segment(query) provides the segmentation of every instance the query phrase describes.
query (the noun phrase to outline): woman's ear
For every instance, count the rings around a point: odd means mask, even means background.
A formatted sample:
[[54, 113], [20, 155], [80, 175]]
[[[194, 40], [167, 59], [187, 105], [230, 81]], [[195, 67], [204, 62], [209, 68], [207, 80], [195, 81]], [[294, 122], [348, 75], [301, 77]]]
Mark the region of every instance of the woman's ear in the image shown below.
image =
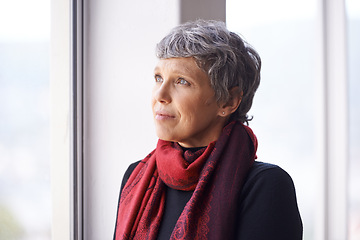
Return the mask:
[[221, 105], [221, 110], [220, 108], [221, 113], [220, 115], [225, 117], [228, 116], [229, 116], [237, 110], [242, 100], [243, 92], [244, 91], [239, 91], [239, 87], [233, 87], [233, 88], [229, 90], [230, 96], [229, 100]]

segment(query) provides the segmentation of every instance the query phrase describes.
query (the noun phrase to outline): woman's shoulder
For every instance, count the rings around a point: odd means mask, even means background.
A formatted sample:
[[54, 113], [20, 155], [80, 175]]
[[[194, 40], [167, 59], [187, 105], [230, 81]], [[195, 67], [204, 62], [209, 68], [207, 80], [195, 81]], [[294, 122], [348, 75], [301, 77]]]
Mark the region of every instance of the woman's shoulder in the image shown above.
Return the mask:
[[274, 169], [284, 171], [282, 168], [277, 165], [269, 163], [259, 161], [255, 161], [250, 171], [256, 173], [254, 174], [259, 173], [267, 170]]
[[141, 161], [140, 159], [139, 161], [137, 161], [133, 163], [131, 163], [128, 167], [128, 168], [125, 173], [126, 176], [126, 174], [130, 175], [136, 167]]
[[250, 169], [247, 178], [246, 182], [249, 183], [260, 181], [273, 182], [275, 183], [279, 181], [284, 181], [289, 182], [293, 184], [292, 180], [290, 176], [285, 170], [278, 166], [273, 164], [257, 161], [255, 161], [253, 165]]
[[140, 160], [138, 161], [133, 163], [129, 165], [129, 166], [125, 172], [125, 174], [124, 174], [121, 186], [121, 190], [122, 190], [129, 178], [131, 174], [139, 163], [142, 161]]
[[291, 202], [296, 203], [296, 196], [295, 187], [293, 181], [291, 177], [287, 172], [277, 165], [261, 162], [256, 161], [253, 165], [249, 172], [245, 182], [242, 189], [241, 194], [242, 201], [246, 204], [251, 203], [255, 200], [256, 201], [267, 200], [265, 201], [273, 200], [276, 202], [287, 201], [291, 200]]
[[291, 177], [287, 172], [277, 165], [260, 162], [255, 162], [248, 174], [247, 179], [243, 186], [240, 197], [240, 202], [239, 215], [243, 220], [239, 226], [238, 233], [241, 239], [268, 239], [268, 235], [273, 237], [270, 239], [302, 239], [302, 223], [297, 204], [294, 184]]

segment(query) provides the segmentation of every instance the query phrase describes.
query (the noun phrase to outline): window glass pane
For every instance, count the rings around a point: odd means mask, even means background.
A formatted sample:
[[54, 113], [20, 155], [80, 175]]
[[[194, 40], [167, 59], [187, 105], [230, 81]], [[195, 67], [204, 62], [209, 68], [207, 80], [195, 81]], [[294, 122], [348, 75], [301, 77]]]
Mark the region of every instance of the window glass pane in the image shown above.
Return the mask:
[[349, 240], [356, 240], [360, 239], [360, 173], [360, 124], [359, 126], [360, 120], [360, 70], [359, 66], [360, 60], [360, 2], [357, 0], [347, 0], [348, 26], [348, 58], [349, 100], [349, 169], [349, 196], [349, 207], [348, 211], [349, 221]]
[[259, 140], [258, 160], [277, 164], [286, 170], [292, 177], [295, 183], [300, 211], [303, 219], [305, 240], [316, 239], [315, 232], [317, 204], [320, 197], [320, 183], [319, 168], [321, 160], [321, 154], [319, 140], [319, 123], [321, 119], [319, 85], [318, 60], [316, 25], [316, 1], [306, 0], [287, 1], [283, 0], [270, 1], [264, 0], [247, 0], [241, 1], [227, 0], [227, 25], [231, 30], [241, 34], [258, 52], [262, 59], [262, 66], [261, 83], [250, 112], [254, 117], [250, 124]]
[[12, 0], [10, 1], [0, 1], [0, 239], [34, 240], [51, 239], [51, 213], [49, 140], [50, 136], [49, 125], [49, 54], [50, 24], [50, 0]]

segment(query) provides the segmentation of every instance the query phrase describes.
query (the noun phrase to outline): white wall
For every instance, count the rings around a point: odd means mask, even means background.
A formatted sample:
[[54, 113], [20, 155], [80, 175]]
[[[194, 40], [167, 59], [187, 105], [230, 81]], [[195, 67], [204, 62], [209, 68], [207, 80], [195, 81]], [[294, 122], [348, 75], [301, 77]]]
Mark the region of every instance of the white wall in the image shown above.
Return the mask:
[[105, 1], [88, 1], [85, 7], [85, 32], [85, 104], [84, 175], [84, 217], [85, 239], [111, 239], [115, 222], [119, 188], [123, 174], [129, 164], [142, 158], [155, 146], [156, 140], [153, 129], [150, 107], [150, 91], [153, 82], [152, 71], [155, 64], [154, 47], [157, 41], [173, 26], [177, 23], [177, 5], [172, 1], [163, 0], [157, 2], [159, 6], [155, 10], [153, 1], [122, 1], [109, 0]]

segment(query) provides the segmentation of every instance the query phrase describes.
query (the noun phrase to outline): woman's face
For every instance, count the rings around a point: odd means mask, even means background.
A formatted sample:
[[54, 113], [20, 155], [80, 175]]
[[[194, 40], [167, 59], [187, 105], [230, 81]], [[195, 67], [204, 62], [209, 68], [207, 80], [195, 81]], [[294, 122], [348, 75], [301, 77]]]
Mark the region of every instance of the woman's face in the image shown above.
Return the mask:
[[184, 147], [195, 147], [206, 146], [212, 141], [217, 140], [226, 121], [225, 117], [222, 117], [222, 110], [216, 100], [214, 91], [211, 86], [207, 74], [200, 69], [193, 58], [172, 58], [168, 59], [160, 59], [154, 71], [155, 84], [152, 95], [152, 107], [156, 130], [158, 137], [163, 140], [177, 142]]

